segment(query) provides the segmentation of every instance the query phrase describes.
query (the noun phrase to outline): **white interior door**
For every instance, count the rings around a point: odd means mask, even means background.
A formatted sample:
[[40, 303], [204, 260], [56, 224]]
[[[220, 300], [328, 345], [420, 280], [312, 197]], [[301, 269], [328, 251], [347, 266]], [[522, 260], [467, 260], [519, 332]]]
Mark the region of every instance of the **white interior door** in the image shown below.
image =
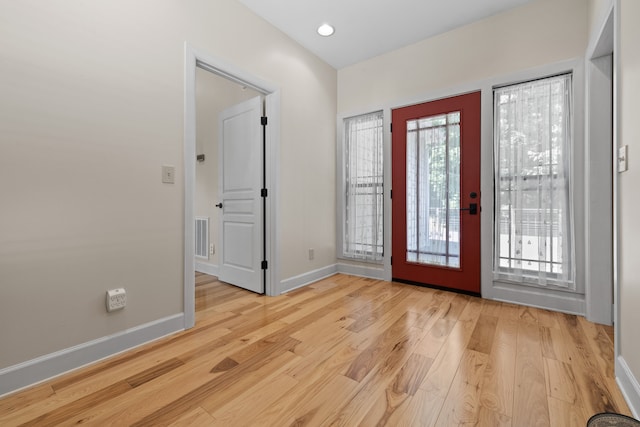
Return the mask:
[[219, 280], [259, 293], [265, 293], [261, 266], [263, 257], [263, 217], [261, 198], [263, 160], [262, 127], [261, 123], [262, 109], [262, 97], [256, 97], [227, 109], [220, 114], [219, 123], [220, 134], [219, 149], [219, 192], [221, 213], [219, 217], [219, 255], [220, 259], [219, 272]]

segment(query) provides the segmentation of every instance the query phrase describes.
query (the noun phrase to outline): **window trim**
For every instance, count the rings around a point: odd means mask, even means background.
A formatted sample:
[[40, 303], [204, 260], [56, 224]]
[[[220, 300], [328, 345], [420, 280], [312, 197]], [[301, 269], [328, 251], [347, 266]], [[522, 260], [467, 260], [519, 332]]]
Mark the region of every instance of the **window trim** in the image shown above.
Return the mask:
[[[338, 259], [380, 266], [384, 264], [386, 256], [386, 238], [387, 230], [386, 225], [387, 193], [387, 189], [385, 185], [387, 165], [386, 138], [385, 127], [387, 124], [387, 116], [383, 109], [372, 109], [371, 111], [339, 117], [337, 121], [337, 145], [336, 156], [337, 162], [336, 173], [336, 199], [337, 221], [336, 228], [337, 232], [336, 247], [336, 255]], [[346, 187], [346, 151], [347, 147], [346, 134], [346, 124], [349, 119], [370, 115], [373, 114], [379, 114], [382, 121], [382, 138], [380, 142], [382, 151], [382, 208], [380, 212], [383, 228], [381, 239], [382, 251], [380, 259], [368, 259], [359, 257], [345, 252], [346, 214], [345, 185]]]
[[[580, 294], [584, 292], [584, 285], [578, 267], [583, 263], [584, 255], [578, 251], [581, 246], [577, 243], [577, 239], [582, 239], [580, 231], [584, 223], [582, 218], [576, 217], [576, 206], [581, 206], [585, 203], [581, 196], [575, 201], [576, 191], [580, 191], [577, 179], [583, 175], [584, 171], [583, 162], [575, 159], [584, 159], [584, 136], [581, 131], [583, 124], [583, 117], [579, 107], [583, 103], [582, 88], [578, 85], [582, 84], [582, 72], [576, 67], [567, 69], [549, 73], [540, 73], [506, 83], [495, 84], [491, 88], [491, 125], [492, 174], [493, 191], [492, 242], [491, 272], [494, 285], [498, 284], [524, 285], [546, 289], [564, 291]], [[557, 280], [557, 275], [550, 273], [545, 284], [539, 284], [534, 273], [529, 274], [523, 273], [523, 277], [519, 279], [510, 274], [510, 267], [498, 267], [500, 256], [496, 240], [499, 236], [498, 225], [499, 210], [497, 204], [499, 186], [496, 180], [497, 157], [496, 144], [496, 128], [495, 101], [496, 91], [503, 88], [567, 75], [571, 76], [571, 101], [569, 113], [570, 126], [569, 130], [570, 134], [568, 146], [569, 155], [564, 158], [569, 167], [568, 186], [568, 210], [569, 220], [572, 225], [572, 234], [569, 242], [573, 256], [569, 281]]]

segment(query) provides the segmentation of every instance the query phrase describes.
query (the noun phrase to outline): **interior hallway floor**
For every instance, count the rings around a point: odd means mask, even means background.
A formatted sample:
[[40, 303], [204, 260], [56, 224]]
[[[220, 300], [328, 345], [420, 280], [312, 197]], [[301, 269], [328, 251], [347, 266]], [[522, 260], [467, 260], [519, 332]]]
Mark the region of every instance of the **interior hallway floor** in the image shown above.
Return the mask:
[[588, 322], [582, 317], [498, 302], [442, 291], [339, 274], [278, 297], [264, 297], [218, 281], [215, 277], [197, 273], [196, 278], [196, 327], [46, 382], [0, 400], [0, 426], [98, 425], [137, 426], [288, 426], [292, 425], [391, 426], [585, 426], [588, 418], [597, 412], [610, 411], [631, 415], [614, 379], [613, 328]]

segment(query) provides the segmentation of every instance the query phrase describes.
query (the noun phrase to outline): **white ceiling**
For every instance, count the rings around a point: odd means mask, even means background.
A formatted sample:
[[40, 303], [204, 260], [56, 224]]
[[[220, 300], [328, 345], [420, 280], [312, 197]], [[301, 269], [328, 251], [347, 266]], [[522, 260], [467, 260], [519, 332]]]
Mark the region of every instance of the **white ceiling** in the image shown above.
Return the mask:
[[[238, 0], [263, 18], [337, 69], [341, 68], [393, 50], [524, 4], [532, 0]], [[316, 32], [317, 27], [324, 22], [330, 23], [336, 30], [332, 37], [321, 37]]]

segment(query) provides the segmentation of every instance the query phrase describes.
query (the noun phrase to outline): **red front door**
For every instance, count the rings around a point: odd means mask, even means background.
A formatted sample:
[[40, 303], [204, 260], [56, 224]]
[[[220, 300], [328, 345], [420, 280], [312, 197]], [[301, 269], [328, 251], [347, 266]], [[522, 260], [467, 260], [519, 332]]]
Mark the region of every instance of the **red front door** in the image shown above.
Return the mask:
[[392, 138], [393, 197], [392, 202], [392, 276], [396, 280], [448, 288], [476, 294], [480, 292], [480, 91], [468, 94], [392, 110], [393, 131]]

